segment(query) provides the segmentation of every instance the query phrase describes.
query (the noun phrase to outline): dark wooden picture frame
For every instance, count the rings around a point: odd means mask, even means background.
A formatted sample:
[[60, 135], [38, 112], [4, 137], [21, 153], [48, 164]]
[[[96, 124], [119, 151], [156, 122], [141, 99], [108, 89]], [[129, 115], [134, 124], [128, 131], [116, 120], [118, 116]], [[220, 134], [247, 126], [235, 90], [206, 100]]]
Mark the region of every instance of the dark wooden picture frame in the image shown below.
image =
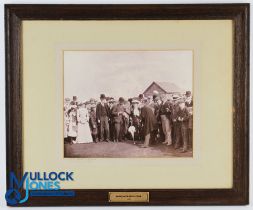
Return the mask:
[[[21, 64], [22, 60], [21, 23], [24, 20], [202, 20], [232, 19], [233, 23], [233, 187], [230, 189], [168, 189], [164, 190], [144, 189], [129, 190], [123, 189], [105, 189], [97, 190], [91, 189], [79, 190], [75, 190], [77, 196], [60, 199], [57, 197], [30, 197], [28, 201], [20, 206], [66, 206], [95, 205], [239, 205], [248, 204], [249, 200], [249, 4], [223, 4], [167, 5], [17, 5], [14, 4], [10, 5], [5, 5], [5, 32], [6, 54], [6, 113], [7, 155], [7, 189], [10, 188], [8, 178], [11, 171], [13, 171], [19, 180], [23, 176], [22, 151], [22, 79]], [[142, 191], [149, 192], [149, 202], [114, 203], [108, 201], [108, 193], [113, 191], [130, 192], [140, 192]]]

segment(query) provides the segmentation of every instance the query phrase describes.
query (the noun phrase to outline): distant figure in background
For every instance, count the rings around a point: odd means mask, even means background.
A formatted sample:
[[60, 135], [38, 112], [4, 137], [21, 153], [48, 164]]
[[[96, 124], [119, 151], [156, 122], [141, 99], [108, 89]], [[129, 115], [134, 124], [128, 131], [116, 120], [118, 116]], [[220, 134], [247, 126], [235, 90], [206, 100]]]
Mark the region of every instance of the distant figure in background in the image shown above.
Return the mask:
[[143, 134], [145, 138], [144, 143], [142, 146], [144, 148], [150, 147], [149, 146], [151, 136], [152, 138], [154, 134], [154, 133], [157, 128], [157, 122], [154, 113], [150, 107], [148, 106], [149, 100], [145, 99], [143, 99], [141, 107], [141, 117], [143, 126], [142, 131], [143, 129]]
[[185, 98], [185, 103], [186, 107], [192, 107], [193, 106], [193, 102], [191, 94], [191, 91], [186, 91]]
[[89, 143], [93, 142], [90, 130], [89, 123], [89, 117], [88, 110], [87, 110], [84, 102], [83, 102], [79, 104], [79, 108], [77, 109], [77, 113], [78, 131], [77, 136], [76, 143]]
[[139, 101], [142, 101], [144, 98], [144, 94], [139, 94], [138, 99], [139, 97]]
[[106, 137], [106, 141], [109, 142], [110, 142], [109, 125], [109, 121], [110, 111], [109, 107], [106, 102], [106, 98], [104, 94], [101, 94], [100, 97], [100, 103], [97, 104], [96, 111], [97, 120], [99, 125], [100, 131], [100, 140], [101, 142], [104, 141], [104, 137]]
[[153, 93], [153, 100], [157, 97], [159, 96], [159, 92], [156, 90], [154, 90]]
[[70, 105], [76, 105], [77, 106], [78, 105], [77, 96], [73, 96], [73, 99], [70, 103]]

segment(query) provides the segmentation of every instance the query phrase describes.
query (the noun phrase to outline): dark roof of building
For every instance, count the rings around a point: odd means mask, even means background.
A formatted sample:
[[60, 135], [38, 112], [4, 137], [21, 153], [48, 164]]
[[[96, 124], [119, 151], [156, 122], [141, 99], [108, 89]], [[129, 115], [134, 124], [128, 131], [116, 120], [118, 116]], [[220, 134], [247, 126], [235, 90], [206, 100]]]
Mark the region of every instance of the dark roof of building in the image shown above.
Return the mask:
[[181, 93], [185, 91], [173, 83], [167, 82], [155, 82], [155, 81], [143, 92], [145, 92], [154, 84], [158, 85], [159, 87], [168, 93]]

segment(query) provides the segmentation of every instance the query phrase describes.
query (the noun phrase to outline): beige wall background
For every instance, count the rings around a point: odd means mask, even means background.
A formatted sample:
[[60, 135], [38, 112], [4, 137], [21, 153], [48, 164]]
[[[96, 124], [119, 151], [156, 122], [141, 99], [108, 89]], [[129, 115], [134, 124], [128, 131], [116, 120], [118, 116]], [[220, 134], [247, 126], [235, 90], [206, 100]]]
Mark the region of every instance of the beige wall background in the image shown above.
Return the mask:
[[[232, 188], [232, 38], [232, 20], [205, 20], [183, 21], [178, 21], [23, 21], [23, 114], [24, 126], [23, 141], [24, 153], [23, 157], [24, 165], [24, 171], [74, 171], [75, 182], [61, 183], [62, 188], [143, 188]], [[82, 158], [63, 158], [63, 123], [62, 115], [63, 99], [62, 54], [63, 50], [76, 50], [74, 49], [89, 50], [176, 50], [192, 49], [194, 53], [194, 74], [193, 81], [194, 103], [194, 151], [193, 158], [158, 158], [134, 159], [92, 158], [88, 159]]]

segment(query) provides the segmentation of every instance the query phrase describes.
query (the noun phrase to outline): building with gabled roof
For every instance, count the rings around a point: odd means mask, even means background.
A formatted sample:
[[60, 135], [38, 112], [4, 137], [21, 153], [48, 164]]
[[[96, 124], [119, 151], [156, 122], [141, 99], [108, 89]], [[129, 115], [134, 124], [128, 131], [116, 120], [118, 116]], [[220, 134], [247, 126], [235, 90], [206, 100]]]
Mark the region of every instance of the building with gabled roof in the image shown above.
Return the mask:
[[183, 94], [185, 91], [173, 83], [167, 82], [155, 82], [155, 81], [151, 83], [151, 84], [143, 93], [145, 97], [152, 96], [154, 91], [156, 91], [160, 94]]

